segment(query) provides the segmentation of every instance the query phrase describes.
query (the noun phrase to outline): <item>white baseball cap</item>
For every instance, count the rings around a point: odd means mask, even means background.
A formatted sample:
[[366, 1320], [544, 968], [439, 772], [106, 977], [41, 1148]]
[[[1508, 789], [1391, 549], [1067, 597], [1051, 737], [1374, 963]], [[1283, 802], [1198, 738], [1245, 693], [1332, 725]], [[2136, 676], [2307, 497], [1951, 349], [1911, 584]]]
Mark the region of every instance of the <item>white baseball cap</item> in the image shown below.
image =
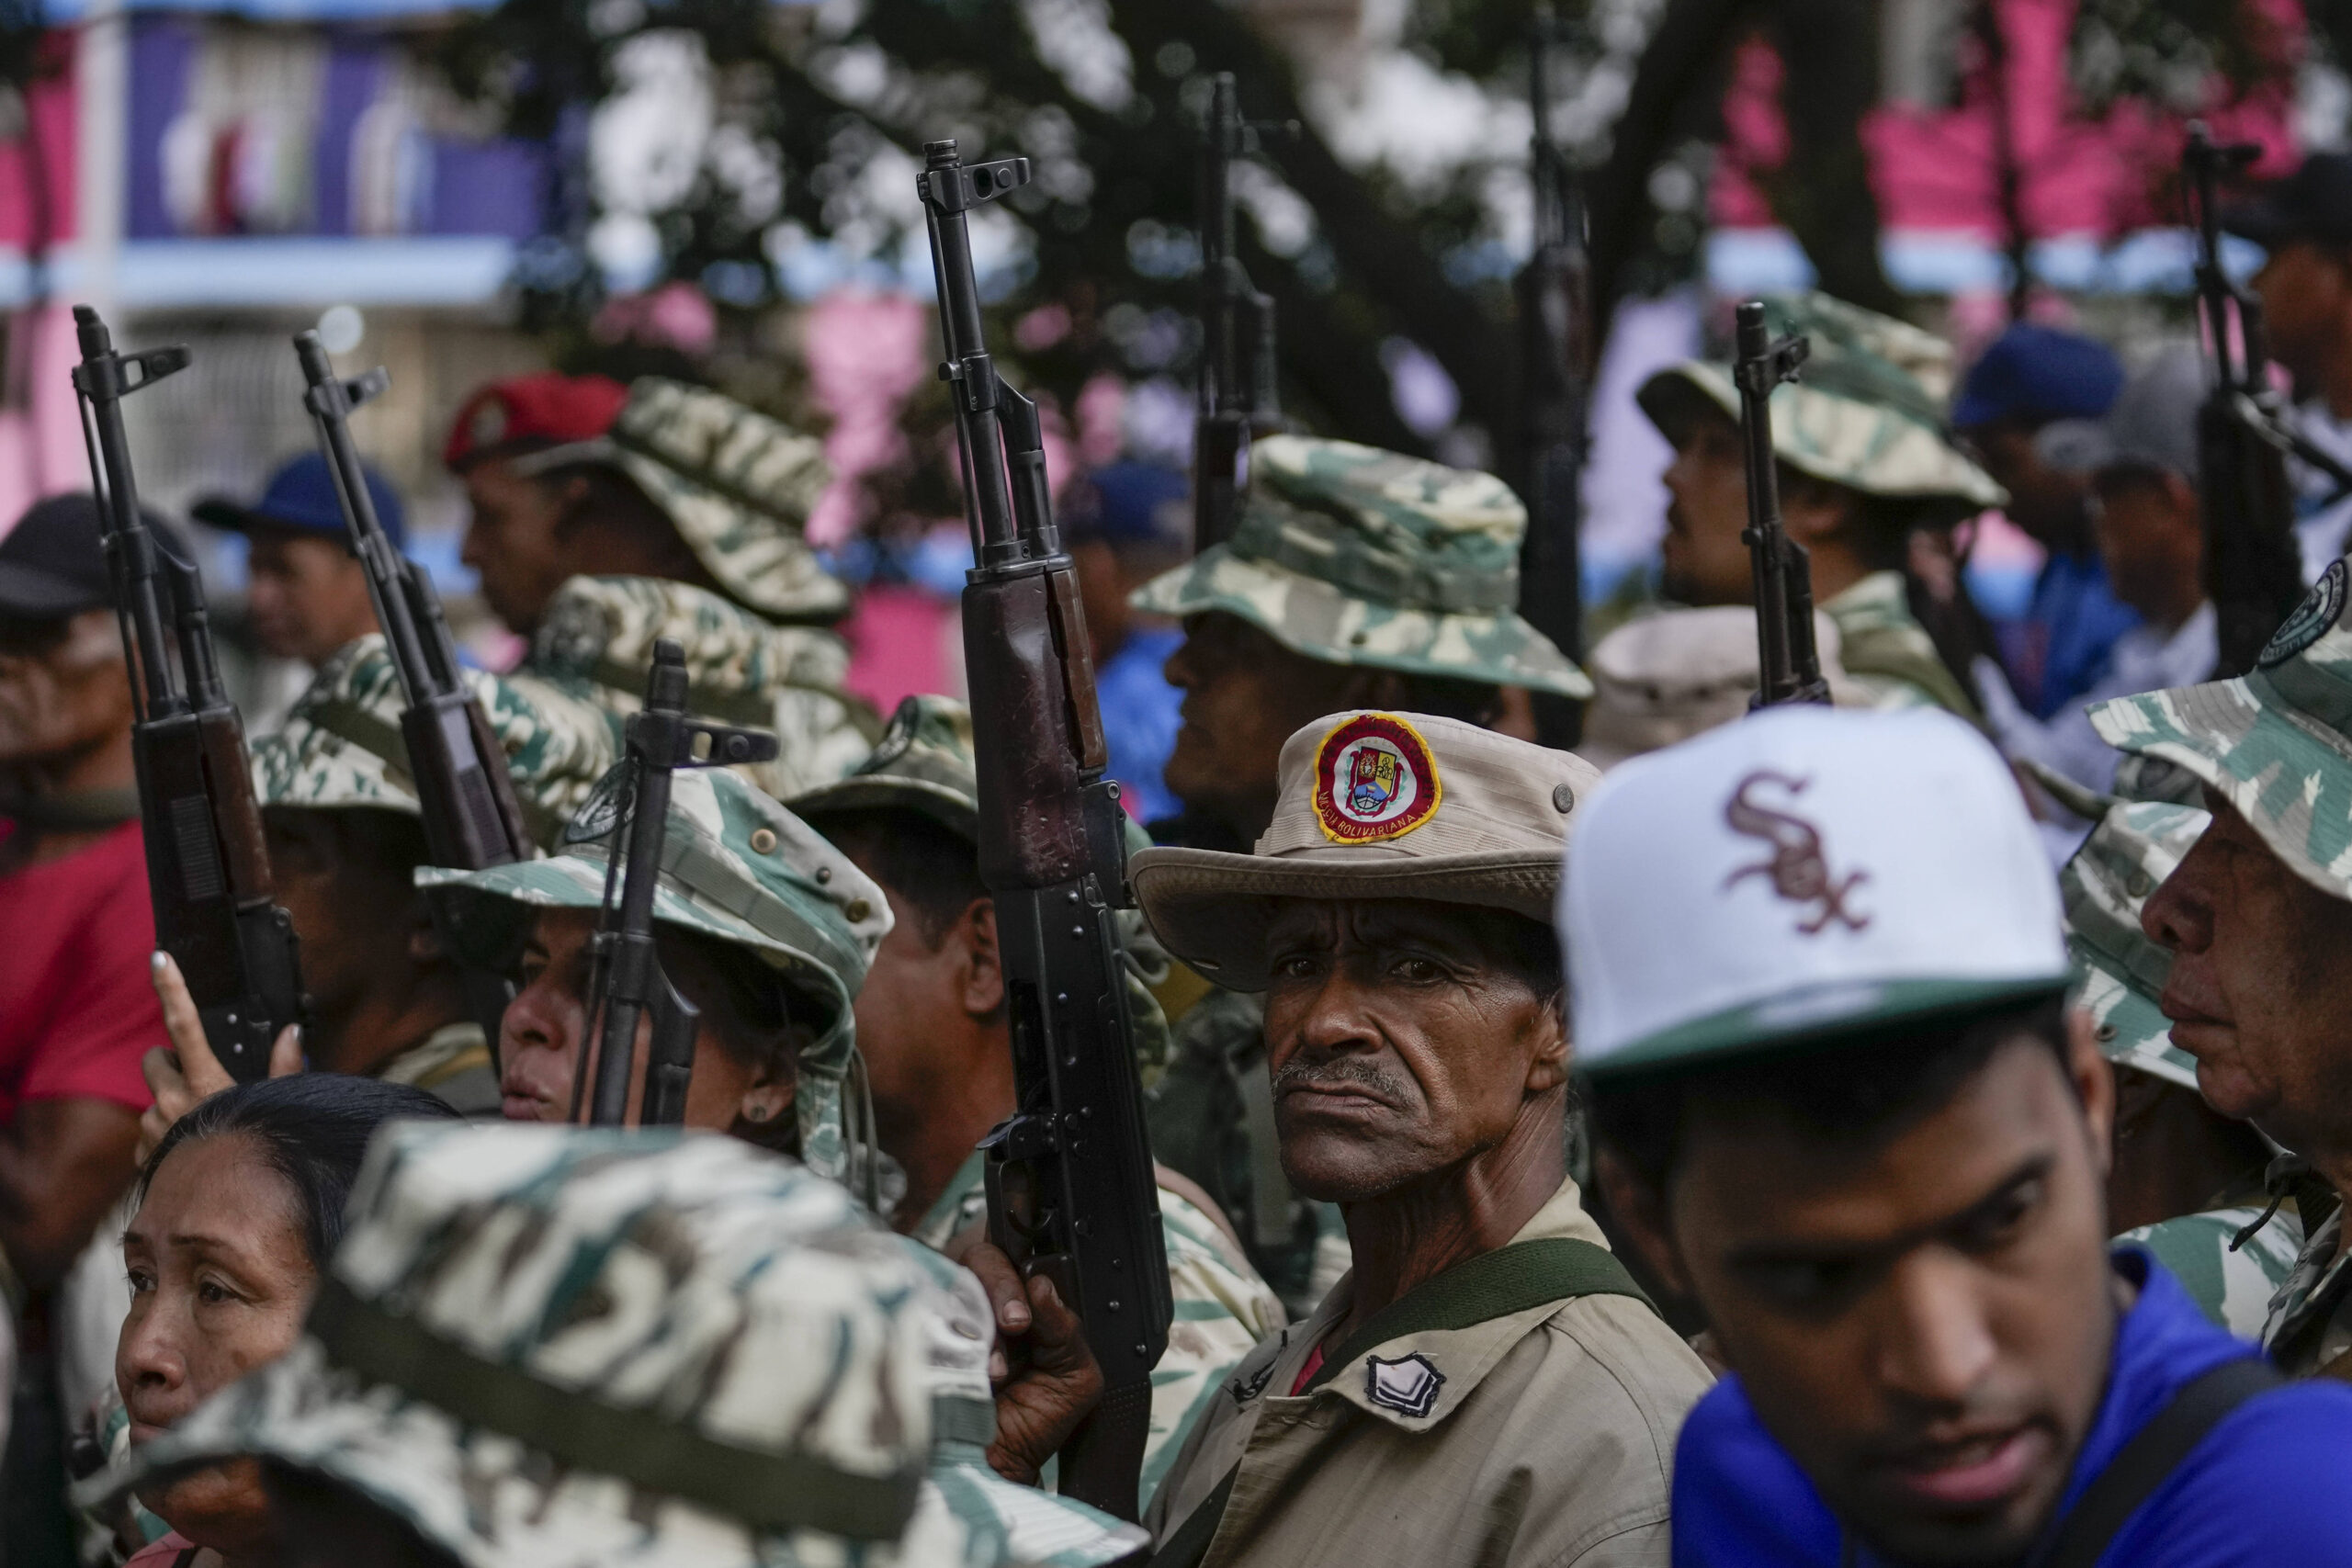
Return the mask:
[[2056, 995], [2069, 979], [2058, 890], [2016, 782], [1996, 751], [1973, 728], [1943, 712], [1856, 713], [1807, 705], [1776, 708], [1624, 764], [1609, 774], [1577, 817], [1556, 921], [1566, 953], [1576, 1051], [1581, 1066], [1599, 1076], [1838, 1036], [1917, 1016]]

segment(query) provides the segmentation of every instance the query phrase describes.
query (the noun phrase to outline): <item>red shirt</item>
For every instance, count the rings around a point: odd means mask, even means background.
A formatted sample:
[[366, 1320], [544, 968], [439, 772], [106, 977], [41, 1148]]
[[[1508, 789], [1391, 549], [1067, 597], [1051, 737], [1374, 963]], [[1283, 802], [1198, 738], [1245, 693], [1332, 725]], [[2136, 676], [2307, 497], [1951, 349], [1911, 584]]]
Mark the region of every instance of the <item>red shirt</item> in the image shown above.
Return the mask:
[[142, 1111], [152, 1100], [139, 1065], [146, 1049], [166, 1043], [159, 1006], [148, 976], [155, 941], [140, 824], [133, 820], [71, 855], [0, 877], [0, 1124], [10, 1121], [27, 1100], [69, 1098], [98, 1099]]

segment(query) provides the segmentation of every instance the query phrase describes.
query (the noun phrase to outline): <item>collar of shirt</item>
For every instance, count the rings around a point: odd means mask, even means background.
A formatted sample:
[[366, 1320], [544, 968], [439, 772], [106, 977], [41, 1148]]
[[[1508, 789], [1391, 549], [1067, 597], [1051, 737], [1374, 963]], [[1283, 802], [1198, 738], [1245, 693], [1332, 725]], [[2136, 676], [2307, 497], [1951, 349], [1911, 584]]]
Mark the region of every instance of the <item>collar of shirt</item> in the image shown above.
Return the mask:
[[985, 1154], [976, 1147], [953, 1175], [946, 1187], [910, 1232], [910, 1238], [936, 1251], [943, 1249], [947, 1241], [985, 1210]]
[[[1740, 1562], [1763, 1568], [1833, 1568], [1841, 1562], [1843, 1531], [1806, 1475], [1758, 1421], [1736, 1374], [1724, 1377], [1694, 1408], [1677, 1446], [1673, 1503], [1678, 1562]], [[2060, 1503], [2060, 1517], [2139, 1430], [2189, 1381], [2226, 1360], [2256, 1355], [2255, 1348], [2211, 1325], [2182, 1287], [2136, 1247], [2120, 1247], [2111, 1254], [2116, 1273], [2139, 1287], [2135, 1302], [2120, 1320], [2107, 1386], [2092, 1427], [2075, 1459]], [[1864, 1548], [1850, 1560], [1863, 1568], [1883, 1561]]]
[[[1408, 1333], [1370, 1348], [1319, 1387], [1295, 1399], [1283, 1393], [1300, 1382], [1305, 1366], [1352, 1308], [1352, 1270], [1340, 1280], [1307, 1320], [1261, 1347], [1238, 1366], [1227, 1388], [1240, 1404], [1265, 1396], [1268, 1406], [1302, 1407], [1319, 1400], [1338, 1399], [1401, 1431], [1433, 1431], [1476, 1390], [1486, 1376], [1528, 1332], [1560, 1309], [1557, 1301], [1488, 1319], [1467, 1328]], [[1557, 1237], [1607, 1246], [1602, 1234], [1582, 1207], [1579, 1188], [1568, 1179], [1511, 1239], [1512, 1243]]]

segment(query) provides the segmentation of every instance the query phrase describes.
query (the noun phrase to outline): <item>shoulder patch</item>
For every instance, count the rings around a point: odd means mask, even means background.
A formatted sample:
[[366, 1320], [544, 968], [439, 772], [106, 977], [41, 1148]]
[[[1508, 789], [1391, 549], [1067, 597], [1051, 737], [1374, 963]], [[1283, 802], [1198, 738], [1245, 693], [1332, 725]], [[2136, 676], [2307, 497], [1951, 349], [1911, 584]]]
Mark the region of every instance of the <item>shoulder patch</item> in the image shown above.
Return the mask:
[[1396, 714], [1362, 714], [1334, 728], [1324, 739], [1317, 754], [1314, 805], [1319, 827], [1329, 840], [1344, 844], [1373, 842], [1404, 836], [1429, 820], [1442, 801], [1442, 784], [1426, 742], [1409, 722]]
[[2347, 593], [2347, 577], [2352, 571], [2342, 558], [2331, 563], [2302, 601], [2269, 638], [2257, 657], [2256, 668], [2267, 671], [2301, 653], [2335, 626], [2345, 608]]
[[1374, 1356], [1366, 1358], [1367, 1396], [1372, 1404], [1417, 1418], [1427, 1417], [1445, 1380], [1424, 1355], [1415, 1353], [1392, 1360]]

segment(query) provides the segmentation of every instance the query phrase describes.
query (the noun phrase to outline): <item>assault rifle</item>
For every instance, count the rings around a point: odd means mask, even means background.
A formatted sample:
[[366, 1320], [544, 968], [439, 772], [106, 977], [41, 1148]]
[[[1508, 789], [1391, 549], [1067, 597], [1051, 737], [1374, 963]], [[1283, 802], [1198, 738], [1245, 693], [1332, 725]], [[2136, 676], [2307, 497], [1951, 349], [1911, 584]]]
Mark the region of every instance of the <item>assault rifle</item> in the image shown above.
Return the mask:
[[[1571, 659], [1581, 658], [1580, 480], [1587, 452], [1587, 426], [1592, 349], [1584, 211], [1574, 172], [1550, 133], [1548, 65], [1557, 25], [1548, 5], [1539, 8], [1531, 34], [1530, 100], [1532, 116], [1531, 166], [1534, 222], [1534, 247], [1516, 283], [1521, 344], [1522, 470], [1520, 489], [1529, 517], [1521, 558], [1521, 614]], [[1580, 729], [1581, 707], [1571, 699], [1539, 695], [1534, 703], [1540, 738], [1548, 745], [1573, 746]]]
[[1770, 398], [1778, 384], [1794, 380], [1809, 353], [1809, 339], [1799, 335], [1770, 338], [1761, 301], [1748, 301], [1736, 307], [1735, 378], [1740, 398], [1748, 523], [1741, 536], [1750, 550], [1758, 637], [1759, 685], [1753, 708], [1794, 702], [1826, 704], [1831, 700], [1816, 651], [1808, 551], [1784, 531], [1778, 494]]
[[1076, 1313], [1105, 1380], [1105, 1396], [1061, 1453], [1060, 1491], [1123, 1517], [1137, 1518], [1139, 1472], [1148, 1429], [1152, 1369], [1165, 1348], [1172, 1308], [1114, 912], [1126, 899], [1122, 813], [1110, 780], [1077, 579], [1053, 521], [1036, 405], [1000, 378], [984, 344], [966, 212], [1029, 179], [1025, 158], [964, 165], [952, 141], [929, 141], [918, 188], [926, 211], [946, 358], [976, 559], [961, 600], [978, 757], [979, 874], [993, 897], [1016, 1081], [1017, 1111], [984, 1139], [989, 1235], [1027, 1275], [1046, 1274]]
[[144, 522], [119, 407], [123, 399], [188, 366], [189, 354], [177, 345], [131, 355], [114, 352], [108, 330], [93, 308], [74, 308], [81, 361], [73, 373], [133, 694], [132, 744], [157, 942], [180, 967], [214, 1055], [237, 1082], [265, 1078], [273, 1041], [305, 1011], [296, 936], [288, 912], [276, 905], [266, 847], [238, 711], [222, 688], [199, 576]]
[[[503, 748], [463, 675], [437, 595], [424, 570], [397, 552], [378, 518], [348, 423], [351, 411], [384, 391], [390, 378], [380, 367], [349, 381], [336, 377], [317, 333], [306, 330], [293, 340], [307, 386], [304, 400], [327, 464], [405, 702], [400, 731], [420, 805], [430, 863], [474, 871], [531, 858], [533, 851]], [[469, 1010], [484, 1027], [492, 1052], [497, 1050], [500, 1020], [513, 992], [512, 981], [492, 970], [469, 965], [462, 973]]]
[[[617, 1126], [626, 1122], [639, 1020], [650, 1016], [647, 1066], [639, 1126], [681, 1124], [693, 1064], [698, 1010], [680, 994], [662, 968], [653, 933], [653, 908], [659, 886], [673, 773], [682, 768], [739, 765], [773, 760], [778, 753], [778, 739], [771, 733], [715, 724], [689, 716], [685, 707], [688, 682], [682, 646], [673, 638], [655, 641], [643, 708], [625, 722], [625, 756], [605, 785], [612, 791], [611, 827], [588, 812], [591, 836], [610, 835], [600, 929], [594, 939], [586, 1037], [597, 1043], [589, 1123]], [[574, 1077], [572, 1120], [578, 1120], [585, 1070]]]
[[1241, 118], [1233, 73], [1218, 73], [1212, 78], [1209, 107], [1202, 128], [1197, 219], [1203, 262], [1200, 311], [1203, 338], [1197, 382], [1194, 468], [1195, 551], [1207, 548], [1231, 536], [1246, 479], [1250, 438], [1281, 427], [1273, 300], [1255, 288], [1238, 256], [1231, 168], [1235, 160], [1261, 152], [1267, 133], [1294, 133], [1295, 123], [1250, 122]]
[[[2352, 486], [2352, 470], [2290, 428], [2270, 379], [2267, 335], [2260, 299], [2228, 277], [2221, 260], [2216, 192], [2223, 176], [2250, 165], [2261, 153], [2257, 143], [2215, 144], [2203, 123], [2191, 123], [2184, 152], [2184, 197], [2199, 248], [2194, 269], [2200, 324], [2213, 376], [2198, 423], [2200, 497], [2204, 513], [2206, 589], [2215, 606], [2218, 655], [2214, 679], [2248, 672], [2272, 633], [2304, 596], [2301, 553], [2294, 527], [2296, 507], [2284, 460], [2291, 455], [2334, 479], [2340, 496]], [[2233, 345], [2232, 314], [2239, 329]]]

